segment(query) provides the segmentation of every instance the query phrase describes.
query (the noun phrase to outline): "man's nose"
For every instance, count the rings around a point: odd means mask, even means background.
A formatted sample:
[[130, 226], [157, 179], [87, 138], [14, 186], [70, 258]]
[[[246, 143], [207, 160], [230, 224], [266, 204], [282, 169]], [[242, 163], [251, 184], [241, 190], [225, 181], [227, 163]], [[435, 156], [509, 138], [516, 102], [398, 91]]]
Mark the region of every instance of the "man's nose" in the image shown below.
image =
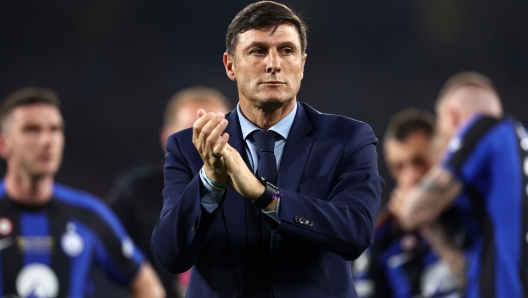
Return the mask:
[[53, 142], [54, 137], [52, 132], [45, 131], [41, 133], [39, 140], [41, 144], [45, 147], [49, 147]]
[[405, 187], [412, 187], [416, 185], [419, 182], [423, 175], [420, 170], [410, 167], [409, 166], [402, 174], [401, 184]]
[[269, 73], [273, 74], [281, 71], [280, 60], [278, 52], [275, 50], [271, 50], [268, 55], [267, 60], [266, 72]]

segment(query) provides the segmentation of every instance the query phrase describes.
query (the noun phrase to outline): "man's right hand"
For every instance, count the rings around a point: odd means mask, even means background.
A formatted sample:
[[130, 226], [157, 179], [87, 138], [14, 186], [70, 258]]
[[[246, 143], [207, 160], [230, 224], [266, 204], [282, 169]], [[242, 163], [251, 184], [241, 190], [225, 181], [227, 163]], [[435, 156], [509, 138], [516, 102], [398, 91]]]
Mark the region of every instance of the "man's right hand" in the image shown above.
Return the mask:
[[227, 133], [222, 134], [225, 129], [226, 129], [228, 122], [225, 118], [225, 115], [221, 113], [206, 113], [202, 108], [197, 111], [198, 120], [195, 121], [193, 125], [193, 143], [200, 155], [204, 163], [203, 170], [206, 175], [215, 182], [226, 184], [228, 180], [228, 175], [225, 163], [223, 157], [217, 158], [213, 156], [213, 152], [217, 155], [223, 155], [229, 136]]

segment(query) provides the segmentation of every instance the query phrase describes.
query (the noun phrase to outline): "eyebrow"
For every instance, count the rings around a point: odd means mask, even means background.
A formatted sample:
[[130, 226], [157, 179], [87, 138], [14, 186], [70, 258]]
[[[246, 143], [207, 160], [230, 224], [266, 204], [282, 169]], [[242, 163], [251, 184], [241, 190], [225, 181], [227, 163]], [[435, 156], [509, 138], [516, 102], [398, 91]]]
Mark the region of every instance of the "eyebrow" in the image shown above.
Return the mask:
[[[255, 41], [251, 43], [244, 49], [246, 50], [253, 47], [267, 48], [271, 45], [269, 43], [257, 41]], [[279, 42], [277, 46], [279, 48], [285, 47], [289, 47], [297, 49], [298, 47], [296, 44], [290, 41], [282, 41], [284, 42]]]

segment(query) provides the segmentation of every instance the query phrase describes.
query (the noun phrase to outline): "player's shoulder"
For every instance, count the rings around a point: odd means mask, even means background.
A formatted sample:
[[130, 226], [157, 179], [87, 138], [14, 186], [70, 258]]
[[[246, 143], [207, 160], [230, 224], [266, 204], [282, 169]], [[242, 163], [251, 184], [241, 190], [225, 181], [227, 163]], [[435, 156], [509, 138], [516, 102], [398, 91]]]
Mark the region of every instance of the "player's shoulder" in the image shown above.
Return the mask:
[[98, 197], [88, 192], [67, 186], [58, 183], [54, 183], [53, 188], [53, 194], [54, 198], [67, 205], [95, 213], [101, 216], [106, 216], [110, 211], [109, 207]]
[[466, 159], [477, 151], [488, 152], [490, 145], [498, 148], [505, 145], [511, 146], [512, 134], [515, 134], [515, 121], [509, 116], [498, 118], [480, 114], [477, 113], [467, 120], [458, 130], [450, 141], [447, 147], [446, 153], [443, 160], [457, 167], [461, 166]]
[[106, 203], [98, 197], [88, 192], [63, 185], [55, 183], [53, 193], [55, 199], [63, 204], [67, 206], [68, 210], [72, 211], [72, 215], [88, 222], [84, 222], [90, 226], [94, 223], [98, 222], [102, 223], [103, 222], [118, 234], [123, 234], [124, 231], [117, 217]]
[[507, 124], [507, 118], [497, 118], [480, 114], [475, 114], [467, 121], [462, 126], [457, 133], [457, 137], [460, 139], [474, 139], [478, 140], [488, 133], [495, 127], [500, 124]]

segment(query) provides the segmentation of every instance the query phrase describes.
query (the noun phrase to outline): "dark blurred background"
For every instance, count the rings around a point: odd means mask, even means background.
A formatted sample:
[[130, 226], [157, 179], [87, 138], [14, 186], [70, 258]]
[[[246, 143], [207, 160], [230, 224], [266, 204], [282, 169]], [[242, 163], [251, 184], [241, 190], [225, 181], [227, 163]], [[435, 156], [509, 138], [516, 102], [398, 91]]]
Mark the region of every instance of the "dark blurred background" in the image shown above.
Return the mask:
[[[103, 196], [108, 192], [116, 176], [123, 171], [137, 165], [158, 161], [163, 158], [158, 139], [163, 110], [169, 97], [179, 89], [195, 85], [205, 85], [217, 88], [227, 95], [234, 104], [237, 100], [236, 84], [227, 78], [222, 63], [222, 55], [225, 49], [225, 30], [235, 14], [251, 1], [132, 0], [52, 1], [0, 1], [0, 97], [27, 85], [53, 88], [59, 95], [66, 124], [66, 153], [57, 181]], [[302, 15], [309, 25], [308, 42], [308, 56], [303, 83], [298, 98], [323, 112], [341, 114], [368, 122], [381, 140], [388, 118], [394, 113], [410, 106], [433, 111], [433, 104], [440, 87], [449, 76], [464, 70], [474, 70], [489, 76], [496, 84], [507, 108], [528, 125], [528, 1], [491, 1], [487, 0], [315, 1], [297, 0], [284, 2]], [[380, 153], [380, 172], [389, 183], [384, 196], [392, 186]]]

